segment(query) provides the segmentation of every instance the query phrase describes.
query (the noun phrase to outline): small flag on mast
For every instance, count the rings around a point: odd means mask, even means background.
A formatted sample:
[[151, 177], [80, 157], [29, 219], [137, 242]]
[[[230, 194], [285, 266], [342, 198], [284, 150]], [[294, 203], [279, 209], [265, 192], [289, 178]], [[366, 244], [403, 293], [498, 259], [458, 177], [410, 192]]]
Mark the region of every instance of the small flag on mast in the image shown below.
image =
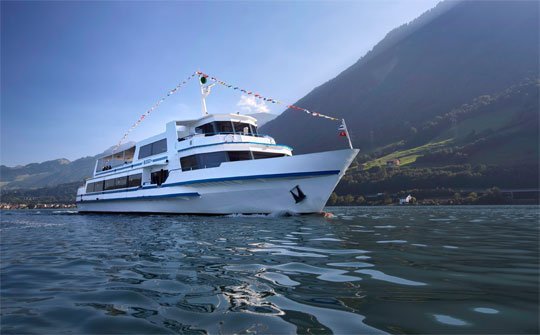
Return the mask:
[[339, 133], [339, 136], [346, 137], [348, 141], [349, 145], [350, 148], [353, 149], [352, 143], [350, 138], [346, 124], [344, 119], [342, 119], [342, 122], [338, 129]]
[[339, 126], [338, 130], [339, 132], [339, 136], [347, 136], [347, 130], [343, 123]]

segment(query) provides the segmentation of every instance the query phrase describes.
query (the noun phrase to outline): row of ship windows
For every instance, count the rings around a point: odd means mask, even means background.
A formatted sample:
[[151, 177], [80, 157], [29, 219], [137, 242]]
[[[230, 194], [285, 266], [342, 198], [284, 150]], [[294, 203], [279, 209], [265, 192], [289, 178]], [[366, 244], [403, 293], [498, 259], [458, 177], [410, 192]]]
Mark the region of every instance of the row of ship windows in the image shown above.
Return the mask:
[[[281, 157], [286, 156], [286, 154], [265, 152], [239, 151], [223, 151], [219, 152], [215, 152], [191, 155], [180, 158], [182, 171], [187, 171], [206, 168], [216, 167], [220, 166], [222, 162], [228, 162], [268, 158]], [[141, 186], [142, 182], [142, 173], [104, 180], [97, 182], [87, 183], [86, 193], [97, 192]], [[151, 173], [151, 184], [161, 185], [167, 179], [169, 172], [163, 169]]]
[[220, 134], [220, 133], [257, 134], [257, 127], [253, 125], [247, 123], [227, 121], [215, 121], [200, 126], [195, 128], [196, 134]]
[[[138, 187], [142, 185], [142, 173], [121, 177], [103, 180], [98, 182], [88, 183], [86, 190], [87, 193], [104, 191], [127, 188], [132, 187]], [[151, 184], [155, 184], [160, 185], [166, 180], [169, 174], [168, 170], [160, 169], [162, 170], [156, 171], [151, 173]]]
[[125, 188], [130, 187], [141, 186], [142, 177], [141, 173], [137, 174], [121, 177], [104, 180], [98, 182], [88, 183], [86, 190], [87, 193], [94, 192], [98, 192], [106, 190], [111, 190]]
[[286, 154], [278, 153], [245, 151], [222, 151], [220, 152], [215, 152], [198, 154], [182, 157], [180, 160], [182, 171], [187, 171], [206, 168], [218, 167], [224, 162], [228, 162], [268, 158], [281, 157], [286, 156]]

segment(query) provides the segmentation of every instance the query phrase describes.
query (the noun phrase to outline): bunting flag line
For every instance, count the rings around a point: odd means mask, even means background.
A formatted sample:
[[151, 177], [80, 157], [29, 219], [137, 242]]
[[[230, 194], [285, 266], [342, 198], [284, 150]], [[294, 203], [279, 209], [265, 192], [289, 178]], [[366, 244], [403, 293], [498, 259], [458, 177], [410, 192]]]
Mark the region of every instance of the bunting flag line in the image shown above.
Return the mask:
[[339, 121], [341, 119], [336, 118], [316, 112], [313, 112], [307, 109], [296, 106], [291, 104], [287, 104], [279, 100], [271, 98], [265, 97], [255, 92], [246, 90], [234, 85], [229, 84], [215, 77], [209, 75], [200, 71], [197, 71], [196, 74], [200, 76], [211, 80], [221, 85], [234, 90], [238, 90], [243, 93], [249, 95], [253, 96], [258, 99], [268, 102], [276, 104], [284, 105], [288, 108], [295, 110], [302, 111], [313, 116], [324, 118], [335, 121]]
[[[339, 121], [340, 119], [326, 115], [293, 105], [276, 99], [263, 96], [258, 93], [253, 92], [225, 82], [215, 77], [209, 75], [200, 71], [196, 71], [177, 85], [173, 89], [169, 90], [167, 94], [160, 99], [144, 113], [139, 118], [124, 134], [117, 144], [113, 149], [112, 153], [114, 154], [131, 132], [156, 109], [170, 96], [176, 93], [181, 88], [189, 82], [193, 77], [198, 76], [201, 78], [201, 83], [205, 84], [207, 78], [223, 86], [233, 90], [237, 90], [245, 94], [252, 96], [256, 98], [270, 103], [282, 105], [293, 110], [302, 111], [310, 115], [335, 121]], [[206, 79], [203, 83], [202, 79]]]
[[148, 116], [164, 101], [170, 96], [176, 93], [179, 89], [190, 81], [194, 77], [198, 75], [198, 72], [195, 72], [181, 82], [172, 89], [168, 91], [168, 93], [160, 99], [150, 108], [143, 114], [140, 117], [124, 134], [117, 144], [113, 149], [112, 154], [120, 147], [122, 143], [135, 128]]

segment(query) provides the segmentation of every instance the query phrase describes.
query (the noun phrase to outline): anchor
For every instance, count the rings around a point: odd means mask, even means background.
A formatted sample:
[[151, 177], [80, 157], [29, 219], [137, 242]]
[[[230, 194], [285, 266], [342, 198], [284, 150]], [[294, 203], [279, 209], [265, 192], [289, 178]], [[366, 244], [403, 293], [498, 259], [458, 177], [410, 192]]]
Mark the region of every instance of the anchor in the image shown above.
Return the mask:
[[296, 203], [299, 203], [303, 201], [306, 197], [306, 196], [302, 191], [299, 186], [300, 185], [296, 185], [293, 189], [289, 190], [292, 195]]

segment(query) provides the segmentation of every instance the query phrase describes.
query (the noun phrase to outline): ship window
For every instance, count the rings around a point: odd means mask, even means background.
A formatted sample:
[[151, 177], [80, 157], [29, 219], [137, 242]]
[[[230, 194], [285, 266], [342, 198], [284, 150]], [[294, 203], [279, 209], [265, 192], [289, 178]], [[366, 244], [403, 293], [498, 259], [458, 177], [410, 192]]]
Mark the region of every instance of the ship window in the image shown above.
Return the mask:
[[251, 133], [250, 126], [250, 124], [246, 123], [236, 122], [232, 123], [234, 124], [235, 133], [243, 133], [247, 134]]
[[144, 158], [148, 156], [151, 156], [152, 152], [152, 144], [148, 144], [141, 147], [140, 146], [139, 154], [138, 158], [140, 159]]
[[118, 166], [125, 164], [131, 163], [133, 160], [135, 149], [135, 147], [132, 147], [125, 150], [119, 152], [115, 152], [114, 154], [104, 157], [98, 159], [96, 167], [96, 172], [102, 171], [106, 171]]
[[211, 135], [215, 133], [214, 126], [214, 124], [212, 123], [208, 123], [201, 126], [195, 128], [196, 133], [199, 134], [207, 134]]
[[263, 159], [268, 158], [283, 157], [287, 155], [280, 153], [262, 152], [256, 152], [254, 151], [253, 153], [254, 159]]
[[117, 189], [122, 188], [126, 188], [127, 186], [127, 176], [123, 176], [125, 177], [120, 177], [115, 179], [115, 188]]
[[98, 159], [98, 163], [96, 167], [96, 171], [104, 171], [108, 170], [112, 168], [112, 161], [113, 157], [112, 156], [109, 156], [105, 157]]
[[98, 162], [96, 166], [96, 172], [99, 171], [103, 171], [105, 166], [105, 163], [103, 158], [99, 158], [101, 159], [98, 159]]
[[124, 151], [124, 163], [131, 163], [133, 160], [135, 151], [135, 147], [132, 147]]
[[110, 165], [113, 167], [118, 166], [124, 164], [124, 152], [122, 151], [123, 152], [118, 152], [112, 155], [112, 158], [109, 165]]
[[104, 190], [113, 190], [115, 187], [115, 179], [109, 179], [105, 180]]
[[198, 169], [197, 159], [196, 155], [189, 155], [191, 156], [186, 156], [181, 158], [180, 160], [182, 169], [182, 171], [187, 171], [191, 170]]
[[250, 160], [252, 159], [251, 152], [249, 151], [229, 151], [228, 154], [229, 161], [235, 161]]
[[167, 151], [167, 144], [166, 139], [161, 139], [161, 140], [142, 146], [139, 151], [138, 159], [141, 159], [150, 156], [165, 152]]
[[224, 162], [228, 161], [228, 158], [226, 152], [210, 152], [212, 153], [207, 153], [199, 155], [198, 159], [200, 168], [207, 168], [216, 167], [220, 166], [222, 162]]
[[257, 130], [257, 126], [253, 125], [250, 125], [251, 129], [251, 133], [254, 134], [258, 134]]
[[218, 133], [233, 133], [233, 131], [232, 122], [228, 121], [217, 121], [216, 123], [215, 121], [216, 131]]
[[88, 183], [86, 189], [86, 193], [94, 192], [94, 183]]
[[151, 173], [151, 184], [155, 184], [160, 185], [165, 182], [169, 174], [169, 172], [170, 171], [161, 169], [160, 171], [156, 171]]
[[94, 185], [94, 192], [98, 192], [103, 191], [103, 181], [98, 181], [100, 182], [95, 182]]
[[130, 175], [128, 178], [128, 187], [136, 187], [141, 186], [142, 176], [142, 174], [137, 174], [133, 175]]
[[152, 155], [154, 155], [168, 151], [167, 150], [167, 143], [166, 139], [163, 139], [152, 143]]
[[250, 151], [222, 151], [220, 152], [215, 152], [199, 154], [182, 157], [180, 160], [182, 171], [186, 171], [199, 169], [216, 167], [220, 166], [224, 162], [231, 162], [238, 161], [249, 160], [253, 159], [252, 155]]
[[180, 160], [182, 168], [182, 171], [196, 170], [196, 169], [217, 167], [221, 165], [222, 162], [228, 162], [228, 157], [227, 152], [210, 152], [212, 153], [207, 153], [188, 156], [182, 157]]

